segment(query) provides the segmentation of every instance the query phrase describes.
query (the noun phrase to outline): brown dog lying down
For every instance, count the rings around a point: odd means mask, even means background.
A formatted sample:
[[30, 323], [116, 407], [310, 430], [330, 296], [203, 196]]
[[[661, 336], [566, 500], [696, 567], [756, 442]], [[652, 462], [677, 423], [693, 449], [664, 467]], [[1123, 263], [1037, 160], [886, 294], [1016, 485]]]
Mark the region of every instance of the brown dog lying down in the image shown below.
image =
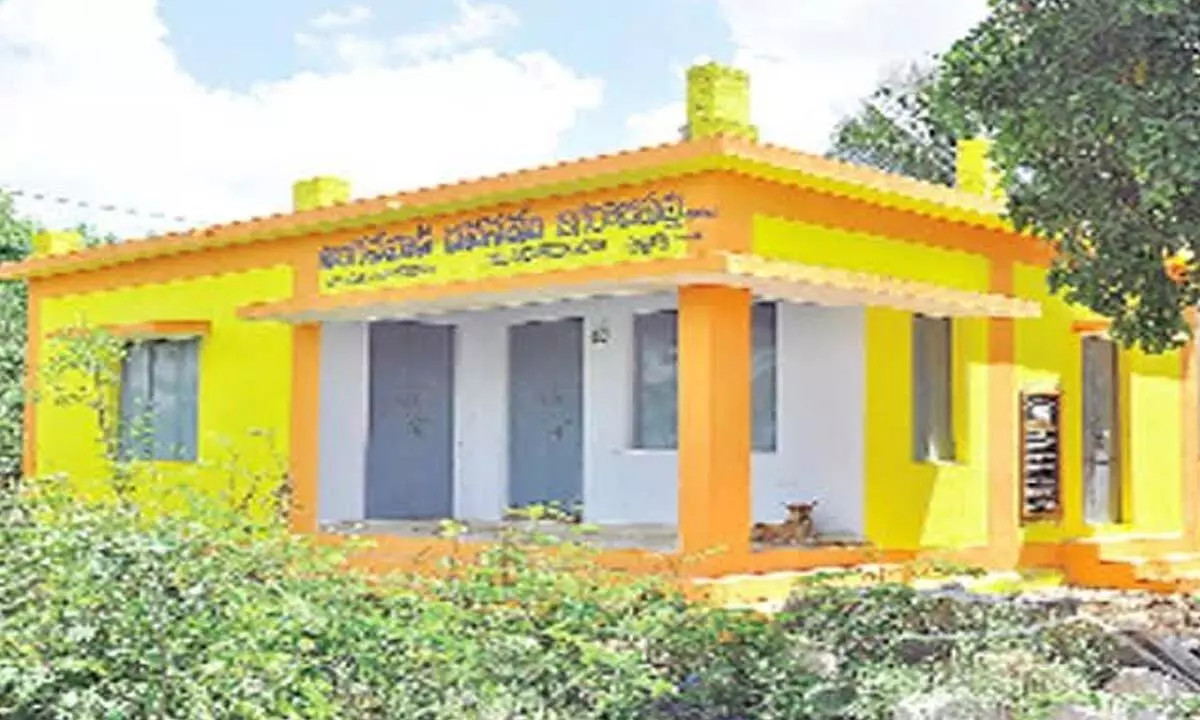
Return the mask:
[[779, 523], [757, 523], [751, 528], [751, 542], [776, 545], [793, 544], [805, 544], [815, 539], [815, 529], [812, 514], [817, 504], [815, 500], [808, 503], [790, 503], [785, 505], [788, 512], [786, 519]]

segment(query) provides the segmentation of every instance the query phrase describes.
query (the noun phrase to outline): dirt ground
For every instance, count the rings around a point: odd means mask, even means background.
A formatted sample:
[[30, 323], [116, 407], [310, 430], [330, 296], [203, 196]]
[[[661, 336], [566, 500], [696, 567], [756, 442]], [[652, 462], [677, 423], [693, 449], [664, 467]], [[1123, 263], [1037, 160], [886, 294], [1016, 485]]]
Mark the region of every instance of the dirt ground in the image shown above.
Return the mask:
[[1200, 645], [1200, 604], [1195, 597], [1187, 595], [1169, 595], [1140, 592], [1097, 590], [1063, 587], [1028, 593], [1046, 599], [1075, 601], [1079, 603], [1078, 612], [1103, 624], [1121, 630], [1136, 630], [1154, 636], [1168, 638], [1195, 638], [1196, 645]]

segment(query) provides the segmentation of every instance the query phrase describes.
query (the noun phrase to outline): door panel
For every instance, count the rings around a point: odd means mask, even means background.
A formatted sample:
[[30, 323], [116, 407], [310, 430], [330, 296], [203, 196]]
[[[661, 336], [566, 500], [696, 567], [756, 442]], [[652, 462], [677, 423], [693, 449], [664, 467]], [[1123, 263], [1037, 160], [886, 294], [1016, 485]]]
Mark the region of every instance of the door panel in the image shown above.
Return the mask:
[[370, 401], [367, 461], [366, 516], [373, 519], [439, 519], [453, 517], [453, 416], [454, 328], [409, 322], [380, 322], [371, 324], [369, 357]]
[[513, 326], [509, 330], [509, 502], [513, 506], [553, 502], [569, 507], [583, 499], [583, 322], [578, 317], [552, 322], [539, 322]]
[[1119, 435], [1119, 381], [1116, 345], [1106, 338], [1086, 337], [1082, 339], [1083, 358], [1083, 395], [1082, 399], [1084, 507], [1084, 519], [1091, 524], [1108, 524], [1121, 522], [1121, 477]]

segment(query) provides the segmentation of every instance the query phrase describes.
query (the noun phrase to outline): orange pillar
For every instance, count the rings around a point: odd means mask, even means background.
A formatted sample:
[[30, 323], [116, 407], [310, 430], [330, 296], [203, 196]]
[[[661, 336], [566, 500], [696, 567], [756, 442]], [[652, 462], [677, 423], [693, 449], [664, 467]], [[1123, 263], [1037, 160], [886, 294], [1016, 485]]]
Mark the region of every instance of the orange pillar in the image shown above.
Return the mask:
[[751, 371], [751, 295], [748, 290], [719, 286], [684, 286], [679, 289], [679, 533], [684, 554], [720, 550], [735, 556], [748, 553], [751, 509]]
[[319, 443], [319, 402], [321, 326], [317, 324], [301, 324], [293, 327], [292, 417], [290, 445], [291, 502], [290, 525], [293, 532], [302, 533], [314, 532], [317, 528], [317, 515]]
[[[1019, 422], [1018, 413], [1018, 389], [1015, 352], [1015, 321], [1010, 318], [989, 318], [988, 323], [989, 440], [988, 444], [989, 494], [988, 533], [989, 555], [993, 564], [1005, 567], [1013, 566], [1018, 562], [1021, 542], [1018, 465]], [[990, 287], [991, 292], [1010, 296], [1015, 294], [1013, 261], [1005, 259], [992, 260]]]

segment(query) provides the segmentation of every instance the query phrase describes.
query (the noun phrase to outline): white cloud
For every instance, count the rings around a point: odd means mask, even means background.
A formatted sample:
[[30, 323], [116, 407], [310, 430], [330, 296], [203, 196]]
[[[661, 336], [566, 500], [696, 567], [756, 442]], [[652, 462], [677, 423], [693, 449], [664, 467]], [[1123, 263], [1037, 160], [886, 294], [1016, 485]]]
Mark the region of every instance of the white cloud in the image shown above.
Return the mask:
[[[733, 63], [751, 73], [753, 114], [763, 140], [817, 152], [825, 150], [833, 126], [842, 117], [853, 110], [891, 68], [944, 50], [986, 15], [986, 0], [728, 0], [717, 0], [734, 42]], [[658, 141], [672, 136], [684, 120], [680, 115], [669, 120], [661, 115], [658, 126], [648, 124], [644, 118], [666, 109], [643, 113], [640, 127], [631, 120], [631, 130], [640, 142]]]
[[400, 53], [412, 57], [424, 57], [453, 51], [464, 46], [471, 45], [493, 38], [517, 25], [518, 19], [515, 13], [507, 6], [491, 3], [472, 4], [466, 0], [455, 0], [454, 5], [458, 12], [458, 20], [444, 27], [400, 37], [395, 41], [394, 46]]
[[686, 109], [683, 102], [668, 104], [652, 110], [636, 113], [628, 118], [626, 123], [634, 144], [638, 146], [652, 145], [679, 140], [681, 129], [686, 123]]
[[496, 38], [517, 25], [519, 21], [514, 11], [507, 6], [484, 2], [476, 3], [469, 0], [454, 0], [455, 19], [448, 23], [388, 38], [373, 37], [348, 29], [349, 23], [318, 23], [324, 16], [310, 23], [311, 30], [297, 33], [295, 37], [297, 44], [306, 49], [326, 53], [343, 66], [354, 68], [381, 66], [389, 62], [420, 61], [441, 58]]
[[327, 10], [309, 22], [311, 27], [324, 30], [349, 27], [359, 25], [371, 19], [372, 13], [371, 8], [361, 5], [354, 5], [341, 10]]
[[[3, 0], [0, 4], [0, 108], [0, 186], [42, 188], [74, 197], [168, 211], [204, 219], [236, 217], [287, 209], [292, 180], [323, 172], [351, 178], [358, 196], [371, 195], [546, 162], [557, 157], [559, 137], [574, 124], [580, 111], [598, 105], [603, 87], [598, 80], [582, 77], [544, 52], [506, 56], [481, 46], [418, 61], [360, 63], [339, 72], [307, 72], [239, 92], [207, 87], [179, 66], [153, 0]], [[133, 220], [116, 224], [112, 214], [72, 213], [36, 204], [21, 207], [56, 224], [86, 221], [132, 235], [163, 225]]]

